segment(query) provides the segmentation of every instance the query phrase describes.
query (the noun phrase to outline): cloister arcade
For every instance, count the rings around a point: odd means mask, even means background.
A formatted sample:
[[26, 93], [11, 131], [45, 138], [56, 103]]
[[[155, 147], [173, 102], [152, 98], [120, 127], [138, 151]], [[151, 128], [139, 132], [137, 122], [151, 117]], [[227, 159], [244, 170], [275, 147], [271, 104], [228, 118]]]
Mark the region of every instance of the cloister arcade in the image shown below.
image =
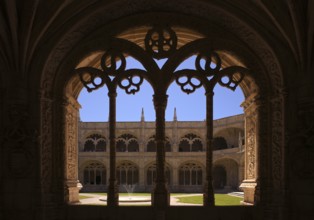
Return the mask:
[[[83, 1], [79, 0], [30, 1], [4, 0], [0, 3], [0, 123], [2, 127], [0, 142], [0, 219], [42, 219], [46, 220], [127, 219], [213, 219], [286, 220], [313, 219], [314, 190], [313, 185], [314, 85], [314, 47], [314, 2], [309, 0], [300, 1], [284, 0], [273, 1], [195, 0], [174, 1], [156, 0]], [[127, 123], [116, 121], [116, 107], [117, 88], [128, 94], [137, 94], [144, 80], [152, 87], [155, 122], [139, 122], [147, 128], [144, 134], [142, 125], [132, 131], [120, 129]], [[164, 117], [168, 99], [168, 89], [170, 85], [178, 86], [183, 93], [192, 93], [200, 88], [204, 90], [205, 120], [190, 128], [186, 122], [180, 122], [184, 129], [176, 129], [179, 121], [166, 122]], [[228, 89], [241, 88], [244, 95], [241, 135], [241, 140], [230, 136], [239, 136], [239, 127], [229, 124], [230, 131], [224, 130], [221, 120], [213, 121], [213, 88], [218, 84]], [[84, 87], [90, 91], [107, 86], [109, 119], [105, 130], [101, 124], [88, 125], [84, 134], [80, 128], [78, 96]], [[119, 205], [119, 182], [127, 182], [135, 179], [151, 193], [152, 207], [124, 207]], [[195, 187], [189, 183], [202, 183], [203, 207], [169, 207], [169, 193], [175, 185], [179, 187]], [[94, 185], [100, 183], [108, 193], [108, 206], [79, 206], [79, 182]], [[233, 207], [215, 207], [214, 187], [234, 187], [236, 183], [244, 193], [243, 206]], [[194, 63], [191, 68], [177, 68], [192, 56]], [[142, 68], [129, 68], [127, 59], [137, 60]], [[227, 174], [231, 166], [233, 171], [235, 178]], [[163, 65], [158, 65], [158, 60], [165, 60]]]

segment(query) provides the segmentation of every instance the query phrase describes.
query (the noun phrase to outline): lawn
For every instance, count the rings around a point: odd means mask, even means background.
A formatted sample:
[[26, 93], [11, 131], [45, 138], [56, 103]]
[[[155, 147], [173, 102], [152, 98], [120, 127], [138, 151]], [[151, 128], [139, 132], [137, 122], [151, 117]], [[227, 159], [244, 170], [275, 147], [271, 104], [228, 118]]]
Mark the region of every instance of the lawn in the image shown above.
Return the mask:
[[[244, 199], [242, 198], [237, 197], [226, 195], [228, 194], [215, 194], [215, 205], [218, 206], [231, 206], [240, 205], [240, 202]], [[179, 202], [183, 203], [198, 204], [203, 204], [203, 196], [201, 195], [197, 196], [194, 196], [178, 197]]]
[[92, 198], [92, 197], [81, 195], [79, 195], [79, 199], [82, 200], [80, 199], [85, 199]]
[[[151, 196], [151, 193], [131, 193], [130, 195], [135, 196]], [[91, 194], [102, 196], [107, 196], [107, 193], [102, 193], [97, 192], [93, 193], [88, 193]], [[119, 196], [124, 197], [128, 197], [129, 195], [128, 193], [119, 193]]]
[[[232, 196], [225, 194], [215, 194], [215, 205], [218, 206], [234, 206], [241, 205], [240, 203], [243, 199], [243, 198]], [[182, 193], [171, 193], [171, 197], [173, 197], [177, 198], [180, 203], [187, 203], [192, 204], [199, 205], [203, 204], [203, 196], [201, 195], [192, 196], [188, 194]], [[145, 196], [149, 197], [152, 195], [149, 193], [132, 193], [131, 195], [135, 197], [137, 196], [141, 196], [141, 197]], [[91, 194], [102, 196], [107, 196], [107, 193], [102, 193], [97, 192], [93, 193], [88, 193]], [[121, 197], [127, 197], [130, 195], [127, 193], [119, 193], [120, 198]], [[92, 198], [93, 197], [82, 195], [80, 195], [80, 199]]]
[[[133, 193], [130, 195], [134, 196], [146, 196], [150, 197], [151, 195], [151, 193]], [[93, 194], [101, 196], [107, 196], [107, 193], [96, 192], [94, 193], [90, 193], [88, 194]], [[186, 195], [185, 193], [171, 193], [171, 196]], [[124, 197], [130, 196], [129, 195], [128, 193], [127, 193], [119, 193], [119, 196]]]

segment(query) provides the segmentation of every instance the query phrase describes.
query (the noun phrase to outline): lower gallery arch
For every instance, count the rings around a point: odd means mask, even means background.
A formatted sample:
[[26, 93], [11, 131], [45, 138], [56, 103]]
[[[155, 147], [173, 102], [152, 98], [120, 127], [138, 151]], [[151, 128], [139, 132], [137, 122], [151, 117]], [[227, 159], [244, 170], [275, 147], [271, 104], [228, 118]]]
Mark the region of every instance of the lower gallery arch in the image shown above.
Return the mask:
[[96, 161], [88, 161], [83, 164], [79, 170], [79, 179], [82, 186], [81, 192], [100, 192], [105, 191], [107, 182], [107, 171], [105, 166], [102, 162]]
[[202, 165], [198, 162], [192, 161], [188, 161], [190, 162], [185, 162], [179, 166], [178, 172], [179, 184], [179, 191], [186, 192], [202, 192], [203, 188], [204, 177], [203, 172], [204, 174], [204, 169]]
[[[213, 170], [213, 181], [214, 189], [217, 190], [222, 190], [227, 191], [225, 192], [239, 190], [239, 166], [237, 162], [235, 160], [231, 159], [221, 159], [215, 162], [214, 161]], [[240, 180], [241, 181], [244, 179]]]
[[134, 190], [137, 191], [136, 186], [139, 184], [139, 171], [138, 164], [137, 166], [134, 162], [128, 161], [122, 161], [117, 163], [116, 172], [117, 183], [119, 186], [120, 193], [121, 192], [127, 192], [127, 191], [126, 187], [133, 186], [135, 187]]
[[[154, 183], [156, 179], [156, 163], [150, 163], [145, 169], [146, 178], [145, 182], [146, 186], [146, 191], [151, 192], [151, 191], [153, 188]], [[171, 186], [172, 182], [172, 176], [171, 174], [172, 172], [170, 167], [169, 164], [166, 164], [165, 175], [168, 186]]]

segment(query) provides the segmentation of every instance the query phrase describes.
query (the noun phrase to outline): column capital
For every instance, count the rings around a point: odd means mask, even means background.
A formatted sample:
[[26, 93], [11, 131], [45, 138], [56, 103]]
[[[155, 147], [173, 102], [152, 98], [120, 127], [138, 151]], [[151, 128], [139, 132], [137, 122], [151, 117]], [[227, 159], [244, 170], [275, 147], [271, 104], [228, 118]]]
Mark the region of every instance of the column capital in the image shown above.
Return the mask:
[[117, 97], [117, 92], [116, 91], [114, 92], [108, 92], [108, 97], [113, 98]]
[[153, 100], [155, 108], [158, 107], [166, 108], [167, 105], [168, 95], [164, 94], [159, 94], [157, 95], [153, 95]]

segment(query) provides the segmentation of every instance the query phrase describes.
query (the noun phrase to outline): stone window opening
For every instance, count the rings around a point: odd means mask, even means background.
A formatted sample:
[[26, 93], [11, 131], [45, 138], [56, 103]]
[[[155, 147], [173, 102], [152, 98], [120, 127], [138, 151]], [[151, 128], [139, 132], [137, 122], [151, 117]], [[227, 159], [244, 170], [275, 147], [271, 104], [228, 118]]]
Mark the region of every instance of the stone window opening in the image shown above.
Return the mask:
[[84, 169], [84, 185], [106, 185], [106, 169], [104, 165], [98, 162], [90, 162]]
[[198, 185], [202, 185], [203, 183], [203, 176], [202, 167], [198, 164], [193, 162], [189, 162], [180, 166], [179, 171], [179, 185], [188, 186]]
[[117, 138], [116, 148], [117, 152], [138, 152], [139, 150], [139, 145], [138, 141], [136, 137], [130, 134], [123, 134]]
[[84, 147], [84, 151], [87, 152], [97, 152], [106, 151], [106, 138], [101, 135], [97, 134], [91, 134], [93, 135], [89, 135], [85, 140]]
[[[150, 165], [147, 169], [146, 174], [146, 184], [149, 186], [153, 185], [156, 179], [157, 174], [156, 171], [156, 164], [154, 164]], [[170, 170], [169, 166], [166, 166], [165, 174], [167, 183], [168, 185], [171, 184], [171, 179]]]
[[203, 151], [203, 146], [202, 141], [200, 137], [194, 134], [190, 133], [181, 138], [179, 145], [179, 152], [199, 152]]
[[[147, 152], [156, 152], [156, 144], [155, 135], [154, 135], [150, 137], [146, 146]], [[166, 137], [165, 150], [167, 152], [171, 152], [171, 145], [169, 137]]]
[[[148, 31], [144, 40], [145, 44], [142, 48], [144, 51], [135, 50], [134, 42], [121, 41], [115, 37], [111, 42], [114, 46], [107, 49], [98, 57], [101, 61], [97, 67], [85, 67], [80, 66], [74, 71], [79, 77], [84, 86], [88, 91], [92, 91], [104, 85], [108, 86], [109, 106], [110, 174], [108, 189], [108, 206], [118, 206], [117, 195], [116, 179], [115, 175], [116, 171], [115, 160], [116, 142], [115, 133], [116, 89], [119, 85], [127, 94], [135, 94], [140, 88], [140, 86], [144, 79], [148, 81], [154, 89], [153, 99], [156, 116], [156, 158], [157, 172], [155, 186], [153, 193], [157, 193], [161, 196], [153, 197], [152, 206], [163, 207], [169, 205], [169, 192], [166, 186], [165, 175], [165, 111], [168, 96], [166, 93], [168, 86], [174, 81], [179, 85], [182, 91], [188, 94], [193, 92], [200, 87], [204, 85], [206, 100], [206, 124], [207, 132], [205, 140], [206, 160], [204, 181], [204, 206], [212, 206], [215, 204], [213, 194], [211, 166], [212, 168], [212, 151], [213, 121], [213, 88], [217, 83], [224, 87], [234, 90], [242, 81], [249, 71], [238, 62], [239, 66], [232, 66], [233, 62], [225, 62], [221, 60], [220, 56], [224, 51], [215, 50], [205, 37], [196, 42], [190, 42], [186, 44], [197, 44], [197, 46], [191, 46], [189, 52], [188, 48], [184, 53], [180, 55], [180, 49], [182, 45], [177, 46], [177, 37], [175, 32], [169, 27], [158, 27], [152, 26]], [[144, 70], [125, 70], [126, 62], [125, 58], [126, 54], [137, 58], [143, 64]], [[162, 68], [142, 58], [147, 55], [155, 59], [162, 59], [172, 57], [176, 61], [167, 60], [165, 64], [167, 70], [174, 73], [171, 75], [164, 74], [163, 66]], [[183, 70], [176, 71], [177, 66], [187, 57], [196, 54], [195, 69]], [[162, 38], [166, 36], [172, 39], [169, 41], [164, 41], [165, 45], [161, 45], [157, 46], [155, 37]], [[194, 145], [190, 146], [190, 152], [201, 150], [200, 145], [196, 140]], [[164, 85], [161, 86], [160, 80], [152, 76], [160, 73], [163, 78]], [[139, 80], [133, 81], [133, 77], [139, 78]], [[192, 175], [197, 176], [198, 174], [192, 171]], [[163, 32], [167, 33], [167, 35], [159, 34]], [[185, 142], [191, 137], [186, 137]], [[198, 184], [200, 181], [192, 182]], [[119, 64], [115, 63], [119, 60]], [[123, 149], [127, 149], [121, 145]], [[135, 53], [142, 53], [141, 55]], [[97, 78], [99, 82], [95, 81]]]
[[139, 173], [138, 166], [131, 162], [126, 161], [119, 163], [119, 164], [116, 169], [117, 184], [121, 186], [126, 185], [134, 185], [138, 184], [139, 180]]

